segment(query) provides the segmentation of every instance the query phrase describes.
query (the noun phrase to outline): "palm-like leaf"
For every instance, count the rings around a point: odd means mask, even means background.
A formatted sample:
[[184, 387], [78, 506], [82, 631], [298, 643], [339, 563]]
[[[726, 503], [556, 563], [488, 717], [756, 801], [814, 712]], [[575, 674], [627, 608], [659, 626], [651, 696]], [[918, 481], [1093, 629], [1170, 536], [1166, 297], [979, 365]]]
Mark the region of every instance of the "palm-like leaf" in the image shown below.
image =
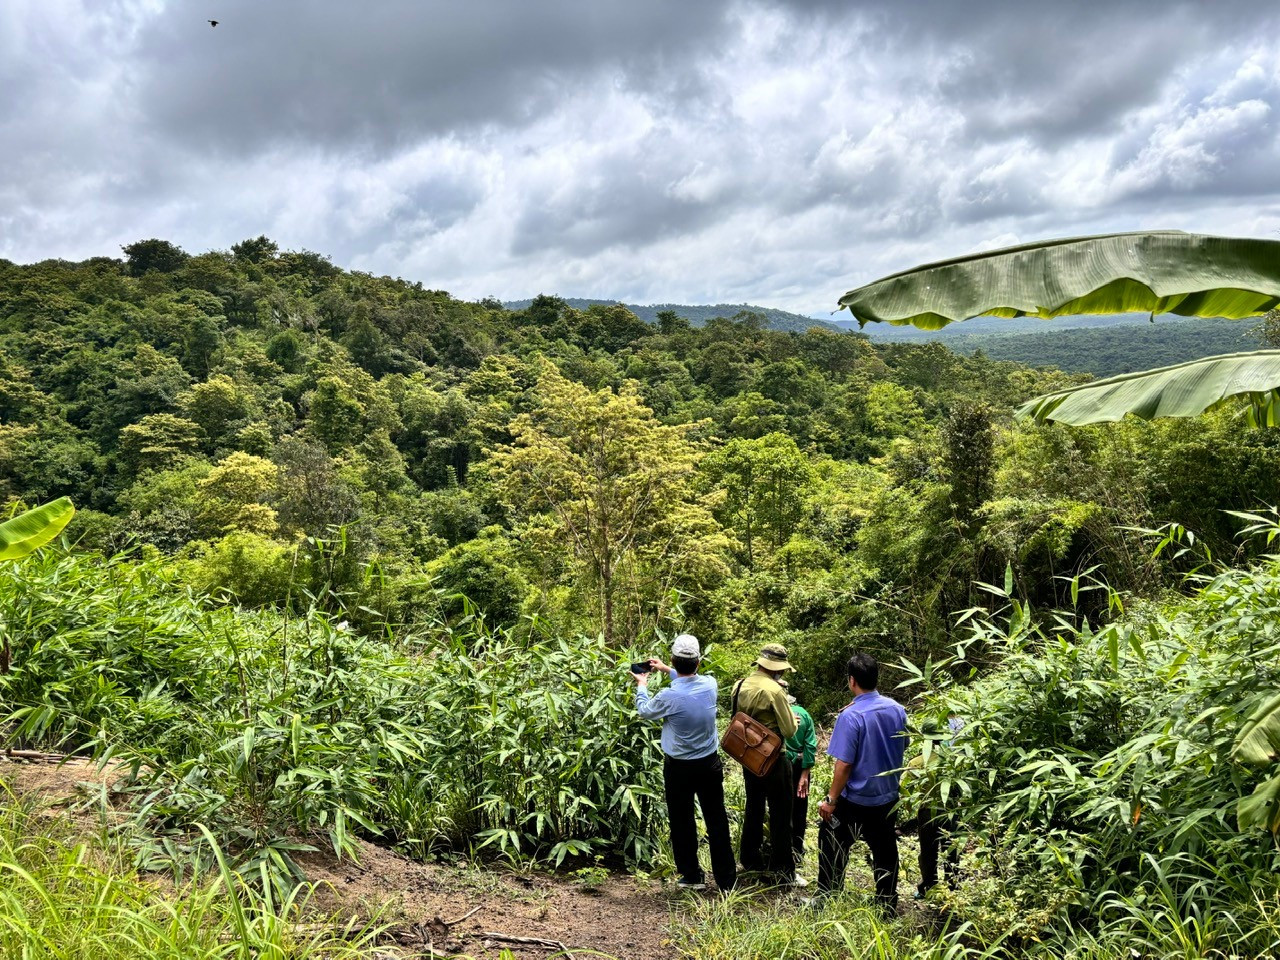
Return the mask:
[[[1257, 708], [1238, 732], [1232, 755], [1242, 761], [1255, 764], [1268, 764], [1280, 758], [1280, 692]], [[1276, 775], [1258, 785], [1253, 794], [1241, 800], [1237, 809], [1238, 822], [1241, 829], [1261, 827], [1280, 834], [1280, 775]]]
[[1280, 775], [1261, 782], [1251, 795], [1240, 800], [1237, 809], [1237, 819], [1240, 829], [1245, 830], [1257, 827], [1269, 830], [1273, 833], [1280, 833]]
[[1267, 350], [1212, 357], [1158, 369], [1122, 375], [1062, 390], [1033, 399], [1018, 408], [1015, 415], [1041, 422], [1052, 420], [1076, 426], [1093, 423], [1115, 421], [1130, 413], [1142, 418], [1196, 416], [1228, 398], [1244, 397], [1253, 401], [1252, 419], [1275, 426], [1280, 409], [1275, 390], [1280, 389], [1280, 350]]
[[75, 509], [69, 498], [63, 497], [22, 513], [0, 525], [0, 561], [21, 559], [58, 536], [73, 516]]
[[846, 293], [839, 301], [863, 325], [873, 321], [935, 330], [952, 322], [983, 315], [1054, 317], [1079, 314], [1160, 313], [1237, 319], [1262, 314], [1280, 304], [1280, 241], [1213, 237], [1171, 231], [1121, 234], [1040, 242], [947, 260], [899, 273]]
[[1242, 761], [1255, 764], [1265, 764], [1280, 758], [1280, 693], [1277, 694], [1255, 711], [1238, 733], [1232, 753]]

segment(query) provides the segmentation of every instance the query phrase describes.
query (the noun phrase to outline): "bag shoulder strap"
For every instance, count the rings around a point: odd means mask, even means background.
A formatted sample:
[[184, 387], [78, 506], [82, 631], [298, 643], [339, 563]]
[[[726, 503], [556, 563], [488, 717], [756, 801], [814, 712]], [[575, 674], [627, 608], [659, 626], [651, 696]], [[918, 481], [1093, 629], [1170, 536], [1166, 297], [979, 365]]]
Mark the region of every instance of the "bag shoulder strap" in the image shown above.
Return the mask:
[[738, 709], [738, 700], [740, 689], [745, 681], [745, 677], [739, 680], [734, 689], [731, 706], [732, 706], [731, 717], [739, 712]]

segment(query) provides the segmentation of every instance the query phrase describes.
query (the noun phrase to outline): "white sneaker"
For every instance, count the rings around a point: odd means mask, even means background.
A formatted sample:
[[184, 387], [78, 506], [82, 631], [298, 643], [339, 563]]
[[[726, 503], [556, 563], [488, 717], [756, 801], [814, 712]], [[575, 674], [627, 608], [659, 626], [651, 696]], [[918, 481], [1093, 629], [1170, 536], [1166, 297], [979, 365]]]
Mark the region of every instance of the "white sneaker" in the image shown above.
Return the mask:
[[680, 881], [676, 884], [679, 889], [685, 889], [695, 891], [705, 891], [707, 888], [705, 882], [695, 883]]
[[801, 876], [797, 875], [789, 881], [787, 885], [796, 888], [804, 888], [809, 885], [809, 881]]

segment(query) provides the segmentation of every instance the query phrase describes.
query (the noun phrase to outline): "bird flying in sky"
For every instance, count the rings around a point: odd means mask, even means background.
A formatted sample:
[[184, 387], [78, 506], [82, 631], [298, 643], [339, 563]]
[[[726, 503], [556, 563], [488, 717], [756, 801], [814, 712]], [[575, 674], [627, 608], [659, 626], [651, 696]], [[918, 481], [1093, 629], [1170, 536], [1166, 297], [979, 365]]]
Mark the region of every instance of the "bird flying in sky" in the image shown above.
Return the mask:
[[210, 19], [210, 20], [206, 21], [214, 28], [219, 25], [219, 21]]

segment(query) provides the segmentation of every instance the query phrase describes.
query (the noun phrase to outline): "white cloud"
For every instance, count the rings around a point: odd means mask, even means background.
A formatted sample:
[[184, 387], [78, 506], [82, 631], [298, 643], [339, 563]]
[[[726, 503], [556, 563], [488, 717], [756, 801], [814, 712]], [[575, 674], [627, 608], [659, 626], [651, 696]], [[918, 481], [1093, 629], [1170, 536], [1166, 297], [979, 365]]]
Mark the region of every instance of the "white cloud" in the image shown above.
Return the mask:
[[[674, 3], [644, 9], [556, 0], [539, 19], [513, 0], [505, 17], [451, 10], [449, 21], [435, 22], [412, 3], [395, 2], [361, 19], [347, 5], [230, 1], [216, 33], [186, 8], [154, 2], [18, 2], [0, 7], [0, 77], [11, 89], [0, 109], [0, 256], [18, 260], [110, 254], [139, 237], [163, 236], [194, 250], [221, 248], [264, 231], [285, 246], [329, 252], [340, 265], [400, 275], [468, 297], [555, 293], [646, 301], [755, 302], [809, 313], [829, 307], [846, 288], [886, 272], [1015, 239], [1164, 226], [1208, 232], [1273, 235], [1280, 223], [1279, 66], [1264, 37], [1279, 24], [1269, 5], [1119, 3], [1068, 17], [1059, 5], [937, 4], [843, 6], [802, 0], [700, 6], [695, 14]], [[1119, 53], [1106, 36], [1128, 38]]]

